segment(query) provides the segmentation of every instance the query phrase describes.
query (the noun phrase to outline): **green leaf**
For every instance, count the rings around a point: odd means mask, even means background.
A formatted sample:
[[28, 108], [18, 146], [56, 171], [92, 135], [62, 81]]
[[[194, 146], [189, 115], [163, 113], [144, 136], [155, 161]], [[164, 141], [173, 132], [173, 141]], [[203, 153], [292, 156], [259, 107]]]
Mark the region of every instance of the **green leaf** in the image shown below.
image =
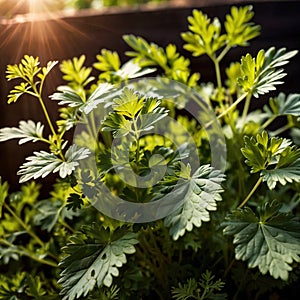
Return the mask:
[[252, 6], [247, 6], [238, 8], [234, 6], [231, 9], [231, 14], [226, 16], [225, 27], [227, 35], [226, 34], [227, 44], [232, 47], [235, 46], [247, 46], [248, 44], [247, 42], [260, 34], [260, 26], [256, 25], [249, 21], [253, 18], [254, 14], [252, 10]]
[[225, 179], [223, 174], [219, 171], [214, 169], [208, 165], [203, 165], [198, 168], [193, 175], [186, 179], [184, 183], [187, 187], [187, 191], [184, 197], [182, 205], [174, 212], [165, 218], [165, 226], [170, 227], [170, 233], [175, 241], [187, 231], [191, 231], [194, 226], [199, 227], [202, 225], [202, 221], [206, 222], [210, 220], [209, 211], [215, 211], [217, 208], [217, 202], [222, 200], [220, 194], [223, 190], [220, 183]]
[[178, 288], [172, 288], [172, 298], [178, 300], [186, 300], [190, 298], [190, 297], [194, 297], [198, 287], [198, 285], [195, 279], [193, 278], [189, 278], [185, 284], [179, 283]]
[[218, 299], [223, 300], [227, 299], [227, 294], [215, 294], [214, 291], [220, 291], [224, 287], [224, 283], [219, 279], [215, 281], [214, 279], [215, 277], [211, 272], [207, 270], [206, 272], [202, 274], [201, 278], [198, 283], [194, 278], [188, 279], [187, 283], [183, 284], [179, 283], [179, 288], [172, 288], [172, 298], [178, 300], [199, 299]]
[[65, 75], [63, 75], [63, 79], [69, 82], [71, 86], [75, 88], [79, 86], [84, 87], [92, 81], [94, 80], [94, 77], [90, 76], [91, 72], [92, 72], [92, 68], [88, 67], [88, 68], [83, 66], [83, 65], [85, 61], [85, 55], [81, 55], [79, 58], [75, 57], [71, 60], [65, 60], [61, 63], [60, 68], [61, 72]]
[[286, 74], [283, 69], [277, 69], [277, 68], [287, 64], [289, 61], [289, 59], [296, 55], [298, 51], [294, 51], [286, 52], [286, 48], [282, 48], [276, 51], [276, 50], [273, 46], [265, 52], [264, 50], [260, 50], [255, 59], [249, 54], [241, 58], [241, 77], [238, 78], [239, 85], [243, 88], [245, 92], [251, 92], [257, 99], [259, 96], [259, 94], [264, 94], [276, 89], [275, 86], [283, 83], [281, 80]]
[[72, 220], [75, 216], [78, 216], [78, 213], [75, 213], [72, 209], [71, 211], [67, 209], [67, 205], [66, 205], [59, 200], [57, 199], [46, 199], [48, 200], [43, 200], [38, 202], [35, 206], [35, 208], [37, 211], [34, 217], [34, 224], [42, 227], [40, 228], [49, 232], [50, 232], [58, 222], [60, 218], [62, 220], [68, 219]]
[[59, 172], [59, 176], [64, 179], [67, 175], [71, 175], [72, 173], [78, 165], [78, 161], [87, 157], [90, 153], [89, 149], [83, 148], [78, 148], [74, 143], [66, 152], [65, 157], [66, 161], [64, 161], [59, 157], [51, 153], [45, 152], [47, 151], [34, 152], [34, 156], [26, 157], [27, 162], [23, 164], [17, 174], [22, 175], [20, 179], [20, 183], [27, 181], [31, 179], [36, 179], [40, 177], [44, 178], [51, 173]]
[[[128, 45], [135, 51], [126, 52], [126, 55], [133, 57], [135, 62], [142, 68], [152, 66], [158, 66], [164, 71], [168, 78], [189, 84], [190, 86], [194, 84], [199, 79], [200, 75], [197, 73], [191, 75], [189, 69], [190, 61], [183, 56], [178, 53], [175, 45], [170, 44], [164, 49], [156, 44], [154, 43], [148, 43], [145, 39], [131, 35], [126, 35], [122, 37]], [[155, 71], [153, 68], [149, 70]]]
[[60, 105], [68, 105], [69, 107], [76, 108], [81, 108], [85, 103], [85, 102], [76, 91], [68, 86], [60, 86], [56, 89], [59, 91], [48, 97], [52, 100], [61, 101], [57, 103]]
[[95, 69], [102, 71], [118, 71], [120, 68], [121, 64], [119, 56], [117, 52], [114, 52], [106, 49], [102, 49], [100, 55], [99, 53], [96, 57], [98, 61], [99, 62], [94, 63], [93, 65]]
[[238, 62], [232, 63], [231, 63], [229, 67], [225, 69], [227, 77], [226, 84], [228, 86], [230, 94], [233, 94], [237, 92], [239, 86], [238, 85], [237, 80], [241, 75], [241, 71], [240, 64]]
[[284, 149], [291, 144], [291, 141], [282, 138], [274, 137], [270, 138], [265, 130], [261, 134], [257, 134], [256, 137], [252, 137], [244, 136], [245, 147], [240, 150], [246, 159], [246, 164], [251, 167], [251, 173], [255, 173], [266, 169], [269, 165], [277, 162], [276, 156], [280, 155], [284, 150]]
[[191, 32], [182, 33], [182, 39], [188, 43], [184, 45], [184, 49], [193, 53], [193, 56], [200, 56], [206, 54], [211, 57], [213, 57], [217, 51], [225, 45], [226, 41], [226, 35], [221, 34], [221, 26], [220, 22], [218, 18], [214, 18], [214, 20], [209, 19], [207, 15], [198, 10], [194, 9], [193, 11], [193, 15], [188, 17], [189, 24], [189, 29]]
[[246, 158], [246, 164], [251, 166], [251, 173], [259, 172], [263, 180], [267, 182], [269, 189], [274, 189], [278, 181], [283, 185], [294, 181], [299, 182], [300, 178], [300, 150], [295, 146], [291, 146], [292, 142], [286, 139], [274, 137], [270, 138], [265, 130], [262, 133], [250, 138], [246, 135], [244, 139], [245, 143], [245, 147], [241, 149], [242, 153]]
[[287, 146], [281, 153], [277, 164], [274, 169], [270, 169], [262, 170], [261, 175], [263, 177], [263, 181], [266, 181], [269, 189], [274, 189], [277, 183], [278, 182], [283, 185], [290, 183], [294, 181], [296, 182], [300, 182], [300, 149], [297, 149], [294, 145], [294, 147]]
[[35, 299], [41, 299], [43, 295], [47, 294], [46, 293], [45, 289], [42, 287], [42, 283], [40, 277], [38, 276], [33, 277], [32, 275], [28, 274], [27, 273], [26, 281], [28, 285], [27, 290], [26, 288], [26, 293], [28, 296], [32, 296]]
[[264, 107], [264, 111], [268, 114], [269, 117], [287, 115], [292, 115], [298, 117], [300, 116], [300, 94], [290, 94], [286, 97], [285, 93], [280, 93], [277, 97], [273, 98], [270, 98], [269, 103], [269, 108], [266, 104]]
[[237, 260], [248, 261], [248, 267], [253, 268], [258, 267], [262, 274], [270, 273], [275, 279], [280, 278], [283, 280], [288, 280], [288, 272], [292, 270], [291, 265], [293, 261], [300, 262], [300, 226], [299, 222], [295, 220], [291, 214], [279, 212], [281, 205], [274, 201], [271, 203], [266, 203], [260, 207], [257, 217], [249, 207], [236, 210], [228, 216], [223, 224], [225, 226], [224, 231], [224, 235], [234, 235], [233, 243], [235, 244], [235, 256]]
[[95, 224], [83, 226], [81, 231], [71, 237], [71, 242], [66, 245], [62, 250], [67, 254], [60, 263], [60, 267], [63, 269], [59, 283], [63, 286], [61, 294], [64, 295], [63, 300], [73, 300], [86, 295], [97, 286], [99, 287], [104, 286], [111, 287], [113, 280], [113, 276], [118, 276], [120, 267], [126, 263], [126, 254], [131, 254], [135, 252], [134, 245], [138, 243], [135, 233], [124, 233], [121, 228], [112, 233], [106, 230], [100, 225]]
[[46, 77], [51, 70], [57, 63], [57, 61], [49, 61], [46, 67], [40, 68], [39, 66], [40, 62], [38, 57], [35, 58], [29, 55], [25, 55], [20, 64], [10, 65], [7, 66], [7, 74], [6, 78], [9, 80], [18, 79], [24, 80], [18, 85], [11, 89], [8, 98], [8, 103], [15, 102], [19, 99], [19, 97], [25, 93], [28, 93], [34, 96], [38, 97], [41, 91], [37, 91], [38, 86], [41, 88]]
[[29, 84], [27, 83], [21, 82], [20, 85], [16, 86], [12, 89], [10, 91], [8, 97], [8, 104], [13, 103], [11, 102], [16, 102], [22, 95], [28, 92], [31, 88]]
[[20, 64], [10, 65], [7, 66], [7, 72], [6, 70], [7, 76], [5, 77], [9, 80], [15, 79], [19, 78], [31, 81], [32, 82], [35, 75], [37, 75], [41, 69], [37, 66], [39, 66], [39, 59], [38, 57], [34, 58], [33, 56], [25, 55]]
[[139, 111], [143, 108], [144, 100], [144, 98], [139, 95], [138, 94], [138, 93], [131, 89], [125, 88], [124, 88], [120, 97], [114, 99], [114, 103], [113, 107], [114, 109], [118, 114], [126, 116], [130, 118], [134, 118]]
[[93, 109], [97, 108], [97, 107], [99, 104], [104, 102], [107, 101], [107, 96], [111, 96], [111, 92], [112, 94], [114, 90], [113, 87], [115, 87], [111, 84], [107, 83], [102, 83], [98, 85], [98, 86], [90, 96], [85, 104], [81, 107], [81, 111], [82, 111], [86, 114], [90, 113]]
[[71, 193], [68, 198], [66, 207], [68, 210], [72, 209], [74, 211], [81, 208], [82, 207], [84, 203], [81, 195], [75, 194], [76, 193]]
[[20, 139], [18, 144], [23, 144], [30, 141], [32, 142], [36, 142], [42, 140], [43, 140], [43, 133], [44, 125], [43, 125], [39, 122], [35, 124], [33, 121], [29, 120], [30, 121], [20, 121], [19, 124], [19, 128], [13, 127], [10, 128], [8, 127], [0, 129], [0, 142], [1, 142], [13, 139]]

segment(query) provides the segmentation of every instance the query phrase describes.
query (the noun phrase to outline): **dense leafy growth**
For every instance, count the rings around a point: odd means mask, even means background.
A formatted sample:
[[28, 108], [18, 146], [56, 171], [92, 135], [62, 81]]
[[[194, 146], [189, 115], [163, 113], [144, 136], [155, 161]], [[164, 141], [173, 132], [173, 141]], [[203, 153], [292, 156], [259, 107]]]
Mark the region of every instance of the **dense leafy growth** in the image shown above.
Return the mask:
[[[249, 112], [252, 100], [277, 89], [286, 75], [283, 68], [297, 52], [271, 47], [256, 54], [245, 53], [239, 61], [223, 67], [220, 62], [233, 47], [245, 46], [260, 33], [260, 26], [252, 22], [254, 14], [251, 6], [232, 7], [224, 22], [196, 10], [188, 17], [189, 31], [182, 33], [185, 49], [200, 60], [202, 55], [207, 55], [214, 65], [217, 84], [200, 82], [200, 73], [191, 72], [191, 61], [180, 53], [180, 49], [173, 44], [162, 47], [139, 36], [127, 35], [123, 37], [131, 51], [125, 52], [130, 59], [123, 63], [118, 52], [105, 49], [101, 50], [92, 66], [86, 66], [85, 55], [61, 62], [59, 68], [65, 83], [49, 98], [59, 105], [59, 118], [54, 124], [48, 113], [43, 87], [49, 73], [58, 62], [50, 62], [42, 68], [38, 58], [26, 54], [19, 64], [7, 66], [7, 79], [18, 81], [8, 94], [8, 103], [19, 102], [24, 95], [33, 97], [39, 102], [46, 121], [20, 120], [19, 125], [0, 129], [0, 142], [17, 139], [20, 145], [31, 142], [45, 146], [29, 155], [18, 171], [22, 185], [19, 192], [10, 190], [8, 182], [0, 178], [0, 299], [74, 300], [79, 299], [127, 300], [132, 299], [269, 299], [270, 291], [279, 293], [279, 289], [292, 286], [299, 280], [300, 244], [299, 202], [300, 163], [299, 94], [271, 94], [268, 103], [254, 111]], [[40, 195], [41, 186], [34, 181], [54, 174], [58, 179], [46, 197]], [[226, 162], [222, 170], [211, 156], [213, 148], [218, 161]], [[155, 73], [156, 77], [149, 80], [140, 77]], [[73, 144], [67, 137], [75, 129]], [[243, 104], [243, 111], [238, 110], [238, 104]], [[222, 149], [226, 143], [227, 157]], [[145, 222], [145, 215], [153, 217]]]

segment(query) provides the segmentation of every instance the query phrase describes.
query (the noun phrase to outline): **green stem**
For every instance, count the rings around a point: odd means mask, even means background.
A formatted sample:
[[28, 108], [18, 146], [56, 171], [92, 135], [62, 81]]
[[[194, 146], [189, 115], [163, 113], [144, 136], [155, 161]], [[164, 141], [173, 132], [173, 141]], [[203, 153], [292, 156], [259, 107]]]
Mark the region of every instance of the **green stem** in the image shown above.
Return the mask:
[[270, 133], [272, 136], [276, 136], [279, 135], [285, 131], [290, 129], [291, 127], [291, 125], [290, 124], [286, 124], [286, 125], [278, 129], [277, 130]]
[[217, 85], [219, 90], [222, 89], [222, 85], [221, 74], [220, 70], [219, 61], [216, 59], [218, 58], [212, 57], [211, 58], [214, 64], [215, 68], [216, 77], [217, 81]]
[[262, 181], [262, 177], [260, 177], [257, 181], [253, 188], [252, 189], [244, 200], [238, 207], [238, 208], [242, 208], [248, 201], [257, 189], [261, 183]]
[[56, 136], [57, 136], [56, 132], [54, 128], [49, 115], [45, 105], [42, 98], [40, 94], [37, 93], [37, 97], [43, 110], [45, 116], [48, 124], [53, 135]]
[[[28, 251], [21, 249], [23, 250], [18, 249], [15, 251], [21, 255], [24, 255], [30, 258], [35, 261], [40, 263], [43, 264], [53, 267], [57, 267], [57, 264], [53, 262], [40, 258], [32, 253], [26, 252]], [[3, 239], [0, 239], [0, 243], [1, 243], [6, 246], [13, 247], [17, 247], [14, 244], [10, 243], [7, 241]]]
[[64, 221], [60, 218], [58, 221], [61, 225], [68, 229], [71, 233], [74, 233], [74, 229]]
[[8, 211], [15, 219], [26, 231], [42, 248], [44, 248], [44, 244], [41, 240], [35, 233], [30, 230], [29, 226], [27, 226], [11, 208], [5, 203], [4, 202], [4, 206]]
[[228, 52], [231, 48], [231, 46], [227, 45], [226, 46], [222, 51], [217, 58], [217, 61], [220, 62]]
[[264, 129], [268, 127], [277, 117], [278, 116], [272, 116], [272, 117], [265, 121], [261, 126], [262, 129]]
[[227, 114], [232, 110], [242, 101], [247, 97], [248, 93], [245, 93], [243, 94], [233, 103], [224, 111], [216, 118], [219, 119], [226, 115]]
[[246, 98], [244, 107], [242, 115], [242, 128], [244, 127], [246, 119], [249, 109], [251, 101], [252, 94], [250, 93], [248, 93]]
[[[225, 116], [227, 114], [237, 106], [248, 94], [249, 93], [245, 93], [243, 94], [233, 103], [225, 110], [219, 115], [217, 117], [218, 120]], [[206, 128], [213, 124], [214, 120], [211, 121], [206, 124], [205, 124], [204, 128]]]

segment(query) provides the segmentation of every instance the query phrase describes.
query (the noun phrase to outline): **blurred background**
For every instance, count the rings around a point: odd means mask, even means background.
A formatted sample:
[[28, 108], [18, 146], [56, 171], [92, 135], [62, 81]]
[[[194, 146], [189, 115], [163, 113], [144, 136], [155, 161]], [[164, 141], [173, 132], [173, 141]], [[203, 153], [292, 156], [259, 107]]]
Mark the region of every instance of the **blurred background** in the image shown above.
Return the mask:
[[0, 17], [11, 18], [19, 14], [38, 13], [50, 12], [65, 11], [74, 11], [84, 9], [100, 9], [104, 7], [119, 6], [134, 6], [142, 4], [153, 3], [168, 2], [173, 0], [0, 0]]

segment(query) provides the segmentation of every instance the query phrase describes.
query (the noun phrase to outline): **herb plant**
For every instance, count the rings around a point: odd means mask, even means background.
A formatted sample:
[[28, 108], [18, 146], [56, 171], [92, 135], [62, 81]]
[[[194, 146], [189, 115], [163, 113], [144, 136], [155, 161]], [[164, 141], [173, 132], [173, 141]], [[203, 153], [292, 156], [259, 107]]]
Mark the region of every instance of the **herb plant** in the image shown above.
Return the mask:
[[[85, 55], [61, 62], [60, 69], [66, 84], [58, 87], [50, 99], [59, 103], [60, 118], [55, 124], [48, 112], [43, 90], [48, 75], [58, 62], [51, 62], [40, 68], [39, 59], [26, 54], [19, 64], [7, 66], [7, 79], [20, 82], [8, 94], [8, 103], [17, 102], [25, 94], [36, 97], [48, 123], [20, 121], [19, 126], [0, 129], [0, 142], [19, 138], [19, 144], [35, 142], [48, 144], [48, 150], [37, 151], [28, 157], [18, 172], [22, 186], [19, 192], [9, 192], [9, 183], [0, 180], [0, 244], [1, 254], [0, 299], [212, 299], [260, 299], [269, 293], [291, 285], [298, 280], [300, 255], [299, 195], [300, 163], [299, 136], [300, 94], [271, 94], [269, 103], [254, 111], [249, 110], [252, 101], [261, 101], [261, 96], [273, 93], [286, 75], [283, 68], [298, 51], [271, 48], [259, 51], [257, 55], [245, 54], [240, 61], [231, 63], [222, 75], [220, 65], [223, 58], [234, 47], [243, 47], [260, 34], [260, 27], [251, 21], [254, 15], [251, 5], [239, 8], [233, 6], [223, 25], [217, 18], [212, 20], [198, 9], [188, 18], [189, 31], [182, 34], [185, 49], [197, 57], [205, 54], [211, 59], [216, 75], [216, 84], [199, 82], [201, 73], [191, 73], [190, 60], [179, 53], [175, 45], [170, 44], [165, 48], [132, 35], [125, 35], [124, 39], [132, 50], [126, 53], [131, 59], [122, 64], [117, 52], [103, 49], [92, 67], [85, 67]], [[216, 120], [206, 119], [199, 125], [186, 110], [187, 105], [183, 97], [175, 97], [176, 93], [162, 96], [159, 92], [170, 82], [178, 82], [174, 86], [198, 93], [216, 115]], [[216, 122], [227, 146], [226, 168], [222, 170], [213, 165], [207, 131]], [[159, 214], [151, 220], [140, 218], [148, 214], [147, 208], [162, 199], [172, 200], [175, 206], [163, 217]], [[39, 199], [40, 184], [34, 181], [52, 173], [58, 174], [58, 178], [48, 199]], [[279, 116], [286, 123], [280, 127], [270, 126]], [[75, 130], [73, 143], [66, 138], [66, 131]], [[155, 72], [155, 77], [147, 81], [136, 79]], [[123, 200], [117, 206], [112, 205], [115, 195]], [[193, 154], [196, 150], [200, 165], [195, 167]], [[46, 125], [51, 133], [47, 138], [43, 132]], [[98, 79], [91, 76], [93, 68], [98, 72]], [[88, 122], [99, 117], [100, 123]], [[188, 142], [185, 132], [194, 142]]]

